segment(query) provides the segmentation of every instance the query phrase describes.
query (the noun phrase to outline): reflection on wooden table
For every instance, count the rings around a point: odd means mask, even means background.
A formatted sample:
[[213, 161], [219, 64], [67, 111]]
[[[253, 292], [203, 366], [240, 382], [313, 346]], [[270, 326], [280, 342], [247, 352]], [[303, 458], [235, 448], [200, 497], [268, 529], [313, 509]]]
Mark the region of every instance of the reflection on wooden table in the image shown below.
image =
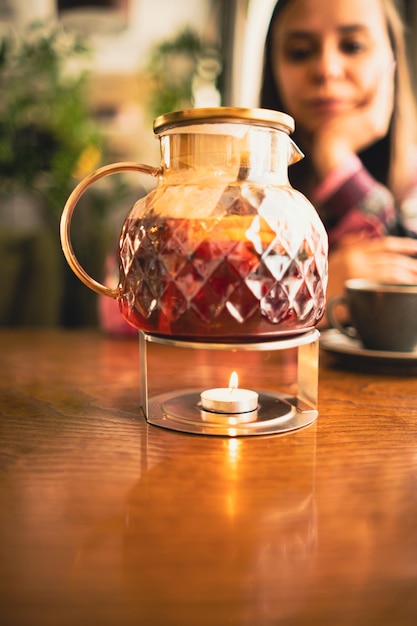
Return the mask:
[[[138, 410], [138, 342], [107, 338], [95, 332], [1, 331], [0, 399], [0, 619], [6, 626], [87, 624], [96, 625], [286, 625], [414, 624], [417, 614], [417, 498], [417, 377], [406, 370], [388, 374], [341, 370], [325, 353], [320, 356], [319, 417], [312, 425], [286, 435], [233, 438], [192, 435], [166, 430], [147, 424]], [[182, 388], [181, 350], [176, 361], [160, 360], [161, 391], [166, 377]], [[256, 381], [256, 355], [251, 366]]]

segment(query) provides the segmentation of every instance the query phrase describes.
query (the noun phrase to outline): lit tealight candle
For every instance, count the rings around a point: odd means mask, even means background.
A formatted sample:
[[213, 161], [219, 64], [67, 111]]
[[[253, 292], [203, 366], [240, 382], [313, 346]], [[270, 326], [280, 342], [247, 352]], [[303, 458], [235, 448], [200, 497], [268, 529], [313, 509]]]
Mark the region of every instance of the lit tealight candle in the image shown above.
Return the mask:
[[232, 372], [228, 388], [215, 388], [203, 391], [200, 395], [201, 403], [203, 409], [208, 411], [225, 414], [247, 413], [258, 409], [258, 393], [251, 390], [238, 388], [238, 378], [236, 372]]

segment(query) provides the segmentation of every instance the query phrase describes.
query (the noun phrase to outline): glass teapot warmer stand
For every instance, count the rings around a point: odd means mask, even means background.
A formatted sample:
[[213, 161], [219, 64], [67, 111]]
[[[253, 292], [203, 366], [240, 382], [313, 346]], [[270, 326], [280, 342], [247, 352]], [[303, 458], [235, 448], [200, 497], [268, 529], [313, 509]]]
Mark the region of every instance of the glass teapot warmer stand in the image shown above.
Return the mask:
[[[148, 423], [168, 429], [187, 433], [233, 437], [284, 433], [305, 427], [317, 419], [318, 383], [319, 330], [313, 329], [304, 333], [289, 337], [253, 343], [211, 343], [173, 339], [154, 335], [139, 330], [140, 380], [140, 408]], [[243, 382], [253, 375], [250, 363], [250, 352], [260, 352], [256, 361], [256, 380], [274, 380], [273, 387], [283, 384], [284, 389], [253, 389], [259, 396], [257, 409], [242, 413], [227, 413], [205, 410], [201, 403], [200, 394], [208, 388], [225, 388], [224, 369], [238, 372]], [[193, 386], [180, 391], [170, 389], [170, 376], [161, 377], [161, 363], [170, 363], [175, 368], [177, 349], [187, 350], [186, 366], [181, 362], [183, 380], [192, 382]], [[166, 392], [153, 394], [161, 389], [161, 383], [166, 386]], [[204, 371], [204, 385], [198, 378]], [[239, 382], [239, 388], [248, 386]]]

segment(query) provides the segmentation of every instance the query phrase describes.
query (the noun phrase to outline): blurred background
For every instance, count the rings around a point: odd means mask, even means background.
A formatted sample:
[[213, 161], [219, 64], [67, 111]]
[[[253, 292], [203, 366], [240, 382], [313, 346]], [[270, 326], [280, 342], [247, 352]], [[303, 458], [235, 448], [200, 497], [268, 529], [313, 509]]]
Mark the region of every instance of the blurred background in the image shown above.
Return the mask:
[[[30, 0], [0, 0], [0, 326], [98, 326], [97, 297], [74, 276], [63, 257], [59, 237], [59, 221], [65, 201], [76, 184], [93, 169], [110, 162], [131, 160], [154, 165], [159, 163], [159, 145], [152, 132], [152, 122], [157, 115], [184, 108], [198, 106], [257, 106], [263, 43], [275, 0]], [[80, 261], [91, 275], [102, 281], [106, 256], [114, 250], [123, 221], [134, 201], [149, 190], [149, 180], [136, 175], [111, 176], [87, 192], [74, 215], [72, 237], [75, 251]], [[416, 67], [417, 0], [404, 0], [403, 9], [409, 29], [409, 48], [412, 67]]]

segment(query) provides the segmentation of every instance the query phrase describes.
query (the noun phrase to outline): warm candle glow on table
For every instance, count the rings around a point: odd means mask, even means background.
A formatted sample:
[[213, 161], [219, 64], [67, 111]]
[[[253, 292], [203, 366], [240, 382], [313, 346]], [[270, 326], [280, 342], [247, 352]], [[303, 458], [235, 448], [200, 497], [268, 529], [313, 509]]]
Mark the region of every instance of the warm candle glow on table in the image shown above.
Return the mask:
[[[268, 625], [305, 626], [411, 626], [416, 623], [417, 476], [417, 364], [338, 356], [323, 349], [320, 355], [320, 416], [307, 427], [271, 434], [257, 431], [254, 421], [263, 422], [268, 399], [294, 388], [293, 364], [288, 362], [286, 350], [272, 352], [268, 359], [263, 352], [206, 351], [211, 369], [202, 367], [201, 351], [149, 341], [144, 345], [150, 371], [150, 412], [154, 396], [172, 394], [172, 405], [188, 395], [203, 426], [198, 433], [177, 432], [149, 423], [138, 409], [137, 341], [121, 341], [92, 329], [4, 328], [0, 329], [0, 435], [3, 454], [0, 475], [0, 623], [6, 626], [173, 626], [264, 626]], [[209, 387], [228, 387], [231, 371], [238, 371], [239, 385], [259, 392], [259, 410], [239, 415], [201, 414], [200, 393]], [[302, 368], [308, 368], [314, 341], [302, 353]], [[311, 396], [303, 393], [294, 399], [301, 404]]]
[[200, 395], [202, 408], [205, 410], [220, 413], [227, 414], [244, 413], [256, 410], [258, 406], [258, 394], [254, 391], [246, 389], [242, 389], [238, 388], [238, 376], [236, 372], [233, 372], [230, 378], [229, 387], [225, 388], [215, 388], [203, 391]]

